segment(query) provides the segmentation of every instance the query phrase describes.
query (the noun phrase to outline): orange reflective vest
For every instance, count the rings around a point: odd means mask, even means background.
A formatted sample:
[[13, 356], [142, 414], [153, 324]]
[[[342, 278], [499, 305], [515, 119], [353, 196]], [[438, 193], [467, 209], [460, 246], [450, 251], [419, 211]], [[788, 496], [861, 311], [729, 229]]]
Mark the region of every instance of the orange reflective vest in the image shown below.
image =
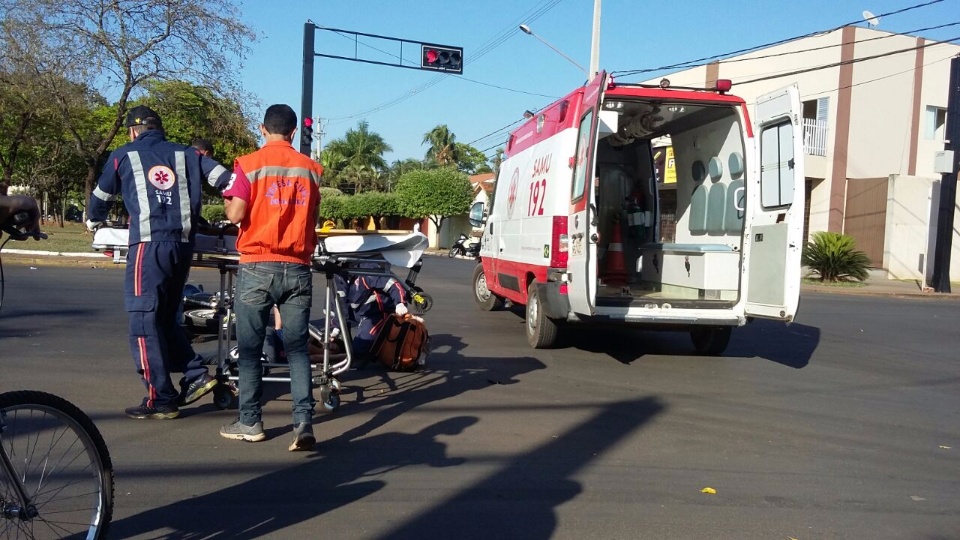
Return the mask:
[[240, 224], [240, 232], [236, 243], [241, 263], [258, 262], [289, 262], [309, 264], [317, 244], [316, 225], [320, 200], [319, 187], [323, 170], [320, 164], [298, 152], [286, 141], [269, 142], [256, 152], [237, 158], [235, 163], [243, 172], [250, 184], [250, 199], [247, 204], [247, 211]]

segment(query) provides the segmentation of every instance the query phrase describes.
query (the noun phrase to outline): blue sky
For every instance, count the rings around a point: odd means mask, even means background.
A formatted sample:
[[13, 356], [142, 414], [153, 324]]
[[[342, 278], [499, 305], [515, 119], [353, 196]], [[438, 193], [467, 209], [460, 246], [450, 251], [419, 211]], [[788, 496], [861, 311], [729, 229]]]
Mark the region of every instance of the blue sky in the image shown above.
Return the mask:
[[[324, 142], [340, 137], [363, 119], [393, 147], [386, 160], [424, 157], [423, 135], [438, 124], [446, 124], [460, 142], [470, 143], [490, 155], [507, 137], [499, 129], [521, 118], [524, 111], [539, 109], [583, 83], [584, 73], [532, 36], [521, 33], [517, 25], [527, 23], [535, 33], [584, 67], [589, 67], [594, 0], [465, 0], [444, 2], [417, 0], [352, 0], [348, 1], [250, 0], [241, 5], [241, 18], [260, 34], [241, 70], [243, 85], [264, 106], [286, 102], [299, 112], [301, 100], [303, 25], [309, 19], [322, 26], [404, 39], [463, 47], [465, 63], [463, 76], [316, 57], [313, 114], [322, 118]], [[602, 0], [600, 68], [610, 71], [654, 68], [751, 47], [854, 22], [865, 9], [878, 15], [925, 3], [931, 0], [754, 0], [646, 2], [639, 0]], [[398, 63], [399, 44], [363, 37], [356, 45], [352, 37], [328, 31], [316, 31], [315, 52], [353, 57], [356, 46], [359, 58]], [[929, 6], [881, 18], [879, 30], [902, 33], [960, 20], [960, 0], [943, 0]], [[918, 34], [930, 39], [947, 40], [960, 36], [960, 25]], [[404, 46], [403, 63], [418, 63], [420, 51]], [[657, 71], [648, 76], [624, 79], [632, 82], [666, 73]], [[250, 112], [255, 119], [262, 118], [262, 109]]]

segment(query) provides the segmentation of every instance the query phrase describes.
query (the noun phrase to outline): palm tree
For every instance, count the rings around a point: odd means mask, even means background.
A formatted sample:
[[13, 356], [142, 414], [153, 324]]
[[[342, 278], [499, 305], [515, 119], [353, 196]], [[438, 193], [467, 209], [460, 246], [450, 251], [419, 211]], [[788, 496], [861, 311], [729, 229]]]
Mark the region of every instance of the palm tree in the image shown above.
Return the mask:
[[435, 161], [440, 167], [457, 163], [457, 152], [455, 136], [446, 125], [438, 125], [429, 132], [424, 135], [423, 144], [430, 144], [430, 147], [426, 153], [425, 159]]
[[[387, 164], [383, 157], [384, 152], [392, 151], [392, 147], [378, 134], [370, 131], [368, 121], [359, 121], [356, 129], [350, 129], [345, 133], [343, 138], [334, 140], [329, 143], [325, 150], [331, 157], [335, 156], [341, 158], [334, 169], [340, 178], [352, 182], [356, 193], [360, 193], [365, 185], [375, 187], [378, 183], [379, 177], [373, 173], [387, 168]], [[340, 175], [341, 171], [347, 174]]]

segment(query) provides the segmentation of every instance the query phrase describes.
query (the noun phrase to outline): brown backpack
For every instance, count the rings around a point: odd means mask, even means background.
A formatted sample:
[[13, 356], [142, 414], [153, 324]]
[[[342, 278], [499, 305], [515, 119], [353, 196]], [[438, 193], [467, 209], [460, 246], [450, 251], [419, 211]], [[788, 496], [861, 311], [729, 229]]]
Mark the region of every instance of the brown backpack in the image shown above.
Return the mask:
[[372, 348], [373, 355], [383, 364], [390, 369], [400, 371], [412, 371], [425, 364], [426, 357], [428, 350], [429, 335], [422, 318], [408, 314], [403, 316], [392, 314], [385, 319], [383, 327], [377, 337]]

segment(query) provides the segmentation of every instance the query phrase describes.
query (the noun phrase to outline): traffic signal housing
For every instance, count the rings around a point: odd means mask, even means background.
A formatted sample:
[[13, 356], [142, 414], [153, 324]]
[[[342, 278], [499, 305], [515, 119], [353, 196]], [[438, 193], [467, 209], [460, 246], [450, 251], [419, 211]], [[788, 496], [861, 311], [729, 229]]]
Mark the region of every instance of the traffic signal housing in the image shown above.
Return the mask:
[[302, 120], [301, 137], [301, 150], [306, 147], [308, 152], [313, 142], [313, 118], [307, 117]]
[[457, 47], [427, 44], [422, 44], [422, 59], [421, 68], [457, 74], [462, 74], [463, 70], [463, 53], [462, 48]]

